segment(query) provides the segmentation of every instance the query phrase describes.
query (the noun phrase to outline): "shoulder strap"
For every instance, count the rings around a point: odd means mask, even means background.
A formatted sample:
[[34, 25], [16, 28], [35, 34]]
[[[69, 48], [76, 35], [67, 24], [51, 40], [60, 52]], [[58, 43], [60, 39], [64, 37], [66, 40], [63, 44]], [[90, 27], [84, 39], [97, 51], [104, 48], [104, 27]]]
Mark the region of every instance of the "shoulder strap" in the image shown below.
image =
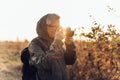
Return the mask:
[[48, 50], [49, 47], [46, 45], [44, 41], [43, 42], [40, 38], [36, 38], [38, 39], [36, 43], [39, 44], [44, 52], [47, 50]]
[[40, 39], [38, 38], [39, 41], [42, 45], [44, 47], [47, 49], [48, 49], [48, 46], [44, 43], [46, 42], [44, 42]]

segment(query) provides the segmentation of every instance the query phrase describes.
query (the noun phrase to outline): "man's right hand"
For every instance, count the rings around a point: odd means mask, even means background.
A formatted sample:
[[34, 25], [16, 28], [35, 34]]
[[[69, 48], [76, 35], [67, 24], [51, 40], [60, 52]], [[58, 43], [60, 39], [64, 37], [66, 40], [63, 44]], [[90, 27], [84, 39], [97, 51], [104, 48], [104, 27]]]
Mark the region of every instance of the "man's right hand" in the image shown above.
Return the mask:
[[57, 30], [55, 34], [55, 40], [62, 40], [64, 37], [63, 30], [61, 29], [59, 30]]
[[61, 30], [57, 30], [55, 34], [55, 38], [51, 45], [50, 46], [50, 50], [55, 50], [56, 52], [60, 50], [59, 49], [62, 47], [63, 43], [62, 40], [64, 37], [63, 31]]

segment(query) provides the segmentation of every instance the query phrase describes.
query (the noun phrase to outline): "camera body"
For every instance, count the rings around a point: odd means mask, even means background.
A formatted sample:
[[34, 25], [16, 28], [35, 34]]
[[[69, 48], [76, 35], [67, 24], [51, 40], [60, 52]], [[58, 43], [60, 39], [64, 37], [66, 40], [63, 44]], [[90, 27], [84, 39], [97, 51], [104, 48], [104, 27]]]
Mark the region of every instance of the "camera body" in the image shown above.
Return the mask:
[[73, 36], [74, 35], [74, 31], [72, 31], [70, 27], [68, 27], [65, 29], [66, 35], [65, 33], [66, 38], [69, 38]]

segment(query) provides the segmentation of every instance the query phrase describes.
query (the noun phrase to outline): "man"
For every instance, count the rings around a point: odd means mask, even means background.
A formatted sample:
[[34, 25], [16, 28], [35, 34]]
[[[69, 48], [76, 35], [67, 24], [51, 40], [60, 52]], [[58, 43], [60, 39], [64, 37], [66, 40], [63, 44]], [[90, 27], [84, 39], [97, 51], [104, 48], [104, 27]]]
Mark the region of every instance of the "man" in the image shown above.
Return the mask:
[[74, 64], [74, 63], [76, 59], [76, 53], [74, 44], [71, 37], [65, 39], [65, 41], [66, 49], [63, 48], [63, 44], [62, 39], [64, 38], [63, 33], [63, 32], [59, 30], [60, 26], [59, 18], [61, 18], [56, 14], [48, 14], [44, 16], [38, 21], [36, 32], [37, 30], [38, 37], [34, 38], [31, 42], [28, 48], [29, 49], [30, 57], [29, 63], [37, 68], [36, 76], [37, 80], [67, 80], [66, 67], [66, 65], [70, 65]]

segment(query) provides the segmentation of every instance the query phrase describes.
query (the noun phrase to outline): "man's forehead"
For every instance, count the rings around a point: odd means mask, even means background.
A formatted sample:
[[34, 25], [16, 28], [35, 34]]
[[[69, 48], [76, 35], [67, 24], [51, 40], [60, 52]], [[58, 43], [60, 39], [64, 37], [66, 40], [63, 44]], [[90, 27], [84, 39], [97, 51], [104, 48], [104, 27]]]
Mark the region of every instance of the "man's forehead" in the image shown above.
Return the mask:
[[47, 17], [46, 22], [47, 25], [55, 25], [53, 26], [59, 25], [59, 18], [55, 18], [55, 15], [53, 18], [53, 15], [51, 15]]
[[54, 20], [52, 19], [56, 20], [54, 19], [59, 19], [59, 16], [55, 14], [50, 14], [47, 16], [47, 20], [48, 19]]

